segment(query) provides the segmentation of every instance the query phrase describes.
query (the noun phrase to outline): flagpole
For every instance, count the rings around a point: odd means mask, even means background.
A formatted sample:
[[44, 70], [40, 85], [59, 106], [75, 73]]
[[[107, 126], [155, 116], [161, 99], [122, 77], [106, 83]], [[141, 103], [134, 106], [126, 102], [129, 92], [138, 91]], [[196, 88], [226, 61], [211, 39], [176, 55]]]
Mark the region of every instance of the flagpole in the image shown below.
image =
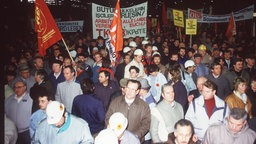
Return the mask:
[[63, 38], [62, 37], [62, 42], [63, 42], [68, 53], [72, 61], [72, 64], [74, 62], [73, 58], [70, 53], [68, 48]]

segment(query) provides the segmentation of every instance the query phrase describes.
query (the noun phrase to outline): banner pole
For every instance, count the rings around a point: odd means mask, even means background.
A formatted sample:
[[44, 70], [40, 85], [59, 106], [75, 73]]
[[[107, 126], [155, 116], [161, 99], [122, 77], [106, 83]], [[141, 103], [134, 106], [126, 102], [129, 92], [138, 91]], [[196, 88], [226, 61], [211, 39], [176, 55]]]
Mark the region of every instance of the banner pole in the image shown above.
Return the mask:
[[74, 61], [72, 57], [66, 44], [63, 38], [62, 37], [62, 42], [63, 42], [68, 53], [71, 59], [72, 63], [74, 62]]
[[192, 35], [190, 35], [190, 48], [192, 48]]

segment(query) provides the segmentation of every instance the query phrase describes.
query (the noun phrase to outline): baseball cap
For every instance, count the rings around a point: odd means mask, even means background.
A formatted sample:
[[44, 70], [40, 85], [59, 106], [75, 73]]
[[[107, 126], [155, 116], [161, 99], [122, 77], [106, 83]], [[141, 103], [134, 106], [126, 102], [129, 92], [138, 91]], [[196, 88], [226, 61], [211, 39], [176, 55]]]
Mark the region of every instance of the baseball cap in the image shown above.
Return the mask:
[[63, 115], [65, 108], [63, 104], [57, 101], [53, 101], [48, 104], [46, 109], [47, 119], [48, 124], [54, 124], [58, 123], [61, 119]]
[[146, 40], [143, 40], [142, 43], [144, 45], [150, 43]]
[[153, 51], [157, 51], [158, 49], [156, 46], [152, 46], [152, 49]]
[[141, 85], [141, 89], [149, 89], [150, 87], [150, 86], [147, 79], [143, 78], [140, 80]]
[[137, 47], [137, 46], [136, 42], [132, 41], [129, 43], [130, 48], [131, 47]]
[[143, 51], [141, 49], [137, 49], [134, 51], [134, 55], [143, 55]]
[[95, 144], [107, 144], [105, 143], [112, 144], [118, 144], [118, 139], [116, 135], [115, 134], [111, 129], [107, 128], [108, 129], [105, 129], [101, 131], [100, 132], [96, 137], [95, 140]]
[[123, 49], [123, 53], [126, 53], [132, 50], [131, 49], [130, 47], [124, 47]]
[[19, 66], [19, 70], [22, 71], [29, 71], [29, 66], [26, 64], [22, 64]]
[[125, 87], [126, 87], [128, 80], [127, 78], [122, 78], [119, 83], [120, 83], [120, 87], [124, 88]]
[[187, 60], [184, 65], [185, 68], [187, 68], [191, 66], [195, 66], [195, 64], [193, 60]]
[[109, 120], [109, 128], [113, 130], [117, 137], [119, 137], [125, 130], [128, 124], [128, 120], [127, 119], [122, 113], [118, 112], [117, 112], [113, 114], [112, 114]]

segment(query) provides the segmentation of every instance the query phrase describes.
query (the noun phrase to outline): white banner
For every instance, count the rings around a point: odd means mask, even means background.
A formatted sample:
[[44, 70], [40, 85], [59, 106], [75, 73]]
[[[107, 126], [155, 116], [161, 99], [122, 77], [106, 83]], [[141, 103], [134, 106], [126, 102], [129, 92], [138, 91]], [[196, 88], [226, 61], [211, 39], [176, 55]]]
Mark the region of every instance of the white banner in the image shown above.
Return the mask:
[[[198, 21], [198, 23], [218, 23], [229, 22], [229, 19], [231, 14], [219, 15], [210, 15], [201, 13], [191, 9], [188, 9], [188, 18], [195, 19], [199, 20]], [[254, 5], [252, 5], [236, 12], [234, 12], [234, 17], [235, 21], [239, 21], [244, 20], [253, 19]]]
[[[146, 37], [147, 29], [146, 25], [147, 21], [147, 2], [144, 2], [144, 3], [130, 7], [126, 8], [121, 8], [122, 26], [123, 28], [124, 38], [135, 37], [135, 36]], [[109, 30], [112, 19], [114, 15], [114, 8], [107, 7], [93, 3], [92, 4], [92, 15], [93, 35], [93, 39], [97, 39], [98, 36], [102, 36], [107, 39], [107, 31]]]
[[62, 32], [76, 32], [78, 31], [83, 32], [83, 27], [84, 21], [64, 21], [60, 22], [56, 22], [57, 25], [61, 33]]

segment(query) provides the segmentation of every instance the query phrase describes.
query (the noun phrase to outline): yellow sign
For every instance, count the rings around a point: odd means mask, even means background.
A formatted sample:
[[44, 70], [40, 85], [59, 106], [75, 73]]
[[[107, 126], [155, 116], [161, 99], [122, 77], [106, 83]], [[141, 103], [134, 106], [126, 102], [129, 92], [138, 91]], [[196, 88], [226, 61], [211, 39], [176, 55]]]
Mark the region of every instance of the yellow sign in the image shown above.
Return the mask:
[[173, 14], [174, 24], [175, 26], [184, 27], [184, 18], [183, 11], [173, 9]]
[[197, 19], [186, 19], [186, 35], [196, 35], [197, 33]]

